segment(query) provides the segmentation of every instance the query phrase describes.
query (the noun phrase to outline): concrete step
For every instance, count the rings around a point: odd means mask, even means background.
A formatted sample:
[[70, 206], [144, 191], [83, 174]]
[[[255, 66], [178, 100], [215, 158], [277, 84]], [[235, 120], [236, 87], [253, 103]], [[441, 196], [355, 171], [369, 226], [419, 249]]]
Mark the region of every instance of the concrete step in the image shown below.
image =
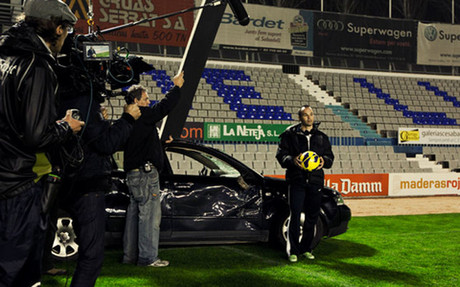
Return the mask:
[[423, 156], [425, 155], [421, 154], [417, 154], [415, 158], [408, 158], [409, 161], [417, 161], [419, 165], [420, 168], [426, 169], [428, 168], [432, 170], [432, 172], [437, 173], [447, 173], [451, 172], [450, 169], [446, 168], [443, 168], [441, 164], [436, 164], [436, 162], [434, 161], [430, 161], [429, 158]]

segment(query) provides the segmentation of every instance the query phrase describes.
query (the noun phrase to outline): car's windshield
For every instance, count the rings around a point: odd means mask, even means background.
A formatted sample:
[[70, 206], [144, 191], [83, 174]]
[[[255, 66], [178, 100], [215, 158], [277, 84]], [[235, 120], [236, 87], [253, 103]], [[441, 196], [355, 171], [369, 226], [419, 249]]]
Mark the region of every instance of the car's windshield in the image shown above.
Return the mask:
[[165, 150], [171, 165], [171, 168], [174, 174], [198, 175], [205, 176], [214, 176], [235, 177], [235, 178], [240, 176], [240, 172], [223, 160], [205, 152], [196, 150], [175, 147]]

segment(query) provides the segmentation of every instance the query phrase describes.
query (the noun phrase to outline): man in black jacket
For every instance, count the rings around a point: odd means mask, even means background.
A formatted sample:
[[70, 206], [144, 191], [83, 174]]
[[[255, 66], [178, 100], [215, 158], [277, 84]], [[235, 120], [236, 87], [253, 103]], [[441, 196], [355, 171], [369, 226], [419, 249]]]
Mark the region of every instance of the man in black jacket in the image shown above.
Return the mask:
[[24, 6], [25, 19], [17, 24], [0, 36], [0, 209], [0, 286], [30, 286], [40, 281], [40, 262], [43, 245], [44, 231], [46, 227], [46, 217], [42, 216], [40, 202], [46, 175], [51, 172], [51, 165], [46, 153], [53, 147], [60, 144], [72, 135], [72, 131], [77, 132], [84, 123], [73, 119], [69, 110], [63, 120], [57, 122], [57, 79], [52, 67], [56, 64], [55, 57], [62, 47], [64, 41], [77, 19], [65, 3], [55, 0], [40, 1], [36, 0], [28, 0]]
[[[310, 259], [314, 259], [312, 252], [311, 245], [314, 234], [314, 228], [319, 216], [322, 196], [321, 190], [324, 184], [324, 173], [323, 168], [331, 168], [334, 158], [328, 137], [322, 132], [318, 130], [319, 123], [314, 123], [314, 116], [312, 108], [308, 105], [303, 105], [298, 112], [300, 123], [289, 127], [280, 135], [280, 142], [276, 157], [282, 167], [287, 168], [286, 175], [286, 179], [289, 184], [289, 199], [290, 215], [288, 236], [287, 243], [287, 255], [290, 262], [297, 262], [298, 255], [303, 255]], [[305, 170], [301, 167], [300, 156], [304, 151], [314, 151], [320, 158], [320, 165], [314, 170], [310, 172]], [[300, 218], [302, 212], [305, 212], [305, 222], [303, 228], [303, 233], [301, 242], [299, 242], [300, 230]]]
[[66, 172], [61, 193], [60, 207], [71, 213], [79, 247], [79, 255], [76, 268], [71, 283], [72, 287], [80, 286], [84, 287], [94, 286], [102, 267], [104, 251], [105, 217], [105, 193], [110, 192], [112, 167], [111, 158], [112, 154], [122, 149], [130, 135], [136, 120], [140, 117], [140, 109], [134, 104], [125, 106], [121, 118], [113, 122], [106, 120], [103, 114], [100, 103], [96, 99], [86, 95], [69, 97], [70, 92], [63, 100], [61, 109], [64, 110], [69, 107], [74, 107], [80, 110], [81, 116], [86, 122], [86, 126], [81, 134], [81, 143], [83, 150], [84, 159], [78, 170], [71, 173]]
[[180, 89], [184, 83], [183, 72], [173, 78], [175, 86], [162, 100], [151, 107], [146, 90], [141, 86], [132, 86], [128, 91], [128, 99], [133, 101], [140, 107], [142, 115], [136, 123], [131, 136], [124, 149], [124, 169], [127, 173], [127, 183], [130, 193], [130, 204], [127, 211], [123, 243], [124, 247], [123, 263], [137, 264], [143, 266], [160, 267], [169, 266], [169, 261], [158, 259], [158, 250], [161, 216], [161, 203], [159, 175], [164, 163], [164, 152], [157, 132], [156, 123], [163, 119], [176, 105], [180, 98]]

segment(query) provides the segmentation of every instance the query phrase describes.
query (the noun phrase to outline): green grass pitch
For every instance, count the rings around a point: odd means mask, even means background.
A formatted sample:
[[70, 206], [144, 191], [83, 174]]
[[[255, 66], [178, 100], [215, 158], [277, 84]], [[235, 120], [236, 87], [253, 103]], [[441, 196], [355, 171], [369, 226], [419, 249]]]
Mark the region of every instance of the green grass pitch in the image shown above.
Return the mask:
[[[316, 259], [311, 261], [304, 258], [295, 263], [289, 263], [283, 251], [275, 249], [267, 244], [252, 244], [185, 247], [160, 247], [160, 257], [171, 262], [170, 266], [165, 268], [138, 267], [133, 265], [124, 265], [120, 263], [122, 255], [121, 248], [107, 248], [103, 269], [97, 281], [96, 286], [222, 286], [260, 286], [264, 287], [295, 286], [460, 286], [460, 214], [443, 214], [439, 215], [390, 216], [356, 217], [351, 219], [348, 232], [334, 238], [323, 240], [314, 252]], [[69, 287], [71, 278], [64, 276], [43, 276], [42, 286], [65, 286], [67, 278]], [[73, 271], [75, 262], [60, 262], [59, 267]]]

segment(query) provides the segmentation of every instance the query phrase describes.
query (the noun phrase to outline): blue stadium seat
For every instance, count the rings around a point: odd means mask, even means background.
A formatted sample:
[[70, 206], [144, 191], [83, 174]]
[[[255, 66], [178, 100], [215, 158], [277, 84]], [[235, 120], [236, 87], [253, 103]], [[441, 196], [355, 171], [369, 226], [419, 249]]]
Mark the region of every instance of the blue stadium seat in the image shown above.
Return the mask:
[[436, 86], [426, 86], [426, 90], [430, 91], [434, 91], [435, 92], [439, 91], [439, 88]]
[[389, 105], [392, 105], [399, 104], [399, 100], [394, 99], [390, 98], [386, 98], [388, 99], [385, 99], [385, 103]]
[[449, 96], [447, 92], [445, 91], [440, 90], [439, 87], [435, 86], [430, 86], [432, 85], [428, 82], [424, 81], [418, 81], [418, 84], [421, 86], [425, 86], [426, 90], [431, 91], [433, 91], [436, 96], [442, 96], [444, 101], [451, 102], [452, 102], [455, 107], [459, 107], [460, 105], [460, 104], [456, 104], [457, 102], [457, 98], [454, 96]]
[[406, 117], [412, 117], [410, 118], [414, 117], [414, 112], [408, 110], [404, 110], [406, 111], [403, 111], [403, 116]]
[[241, 99], [245, 98], [252, 99], [261, 99], [262, 97], [260, 92], [256, 92], [254, 86], [242, 86], [228, 85], [224, 84], [224, 80], [228, 80], [251, 81], [251, 78], [245, 74], [243, 70], [223, 69], [217, 69], [205, 68], [202, 74], [202, 78], [204, 78], [208, 84], [212, 85], [212, 89], [216, 91], [218, 96], [223, 98], [223, 101], [229, 105], [229, 109], [233, 111], [237, 111], [237, 118], [265, 119], [270, 120], [276, 118], [275, 111], [280, 113], [279, 119], [291, 119], [291, 115], [289, 114], [284, 115], [284, 108], [280, 106], [252, 105], [243, 105]]
[[390, 98], [390, 94], [386, 93], [377, 93], [377, 97], [380, 99], [385, 99]]
[[370, 93], [374, 94], [378, 94], [377, 95], [381, 93], [382, 93], [382, 89], [377, 88], [373, 87], [368, 89]]
[[431, 84], [429, 82], [423, 81], [418, 81], [418, 83], [417, 81], [418, 85], [423, 86], [428, 86]]
[[358, 78], [357, 77], [353, 78], [353, 80], [354, 82], [363, 83], [367, 82], [366, 78]]
[[406, 105], [395, 104], [394, 107], [395, 110], [398, 111], [404, 111], [408, 110], [408, 106]]
[[292, 117], [290, 113], [283, 113], [282, 118], [284, 120], [292, 120]]

